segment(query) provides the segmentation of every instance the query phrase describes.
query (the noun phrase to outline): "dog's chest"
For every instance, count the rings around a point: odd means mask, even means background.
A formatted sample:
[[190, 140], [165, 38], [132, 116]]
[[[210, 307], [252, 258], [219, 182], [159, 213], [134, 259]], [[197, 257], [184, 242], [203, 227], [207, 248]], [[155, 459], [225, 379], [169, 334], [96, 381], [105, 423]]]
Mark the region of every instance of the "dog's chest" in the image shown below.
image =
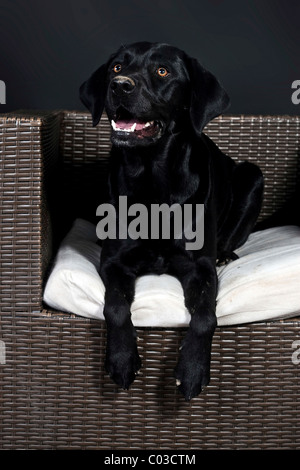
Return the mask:
[[148, 206], [152, 204], [167, 204], [170, 206], [175, 203], [183, 204], [191, 199], [198, 192], [199, 188], [200, 178], [198, 174], [187, 173], [184, 169], [176, 167], [169, 167], [160, 162], [151, 162], [146, 165], [137, 164], [128, 166], [124, 165], [120, 168], [117, 187], [120, 194], [125, 194], [131, 204], [140, 203]]
[[119, 187], [127, 196], [131, 203], [139, 203], [147, 205], [157, 203], [161, 204], [164, 203], [171, 204], [172, 194], [172, 176], [167, 174], [167, 173], [162, 165], [152, 163], [147, 165], [138, 165], [127, 167], [125, 166], [121, 169], [119, 177]]

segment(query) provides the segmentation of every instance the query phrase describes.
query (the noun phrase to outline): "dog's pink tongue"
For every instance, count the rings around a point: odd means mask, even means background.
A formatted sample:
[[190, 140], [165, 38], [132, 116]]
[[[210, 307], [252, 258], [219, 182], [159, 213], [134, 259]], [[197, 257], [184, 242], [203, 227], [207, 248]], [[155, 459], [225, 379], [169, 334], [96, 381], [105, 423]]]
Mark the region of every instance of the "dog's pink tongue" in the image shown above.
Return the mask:
[[116, 127], [120, 129], [125, 129], [123, 130], [131, 129], [134, 124], [136, 124], [135, 130], [140, 130], [144, 128], [145, 124], [146, 123], [142, 122], [131, 119], [132, 120], [118, 120], [116, 123]]

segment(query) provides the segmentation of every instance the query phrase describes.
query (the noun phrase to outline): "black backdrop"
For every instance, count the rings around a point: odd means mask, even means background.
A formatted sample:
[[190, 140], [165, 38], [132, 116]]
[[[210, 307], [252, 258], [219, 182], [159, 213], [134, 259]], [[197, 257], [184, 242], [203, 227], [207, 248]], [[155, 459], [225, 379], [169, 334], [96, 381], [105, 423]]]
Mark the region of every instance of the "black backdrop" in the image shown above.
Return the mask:
[[78, 87], [110, 54], [122, 44], [143, 40], [167, 42], [183, 49], [191, 55], [198, 58], [202, 64], [216, 74], [227, 90], [231, 98], [231, 113], [300, 114], [300, 106], [292, 103], [292, 83], [300, 78], [300, 0], [89, 0], [0, 0], [0, 79], [6, 83], [6, 104], [0, 104], [0, 113], [20, 108], [39, 109], [83, 109], [78, 97]]

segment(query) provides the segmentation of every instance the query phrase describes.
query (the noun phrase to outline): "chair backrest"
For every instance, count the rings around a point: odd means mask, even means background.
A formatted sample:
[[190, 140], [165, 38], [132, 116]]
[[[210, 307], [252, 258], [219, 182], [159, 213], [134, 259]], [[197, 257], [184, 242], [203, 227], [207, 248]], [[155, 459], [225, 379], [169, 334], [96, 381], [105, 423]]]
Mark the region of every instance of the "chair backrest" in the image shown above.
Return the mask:
[[[258, 164], [263, 172], [265, 179], [265, 186], [264, 201], [260, 219], [270, 215], [276, 210], [293, 194], [300, 175], [300, 116], [263, 116], [237, 115], [235, 116], [222, 116], [213, 120], [205, 129], [205, 133], [215, 141], [220, 149], [237, 161], [249, 160]], [[89, 114], [84, 112], [65, 112], [62, 125], [61, 141], [65, 170], [70, 177], [64, 179], [67, 191], [72, 198], [74, 210], [83, 215], [93, 217], [96, 201], [100, 203], [105, 193], [105, 181], [107, 177], [107, 168], [110, 146], [110, 125], [106, 115], [103, 115], [99, 125], [93, 129]]]
[[216, 119], [207, 126], [206, 132], [218, 145], [220, 149], [237, 161], [249, 160], [255, 163], [261, 168], [265, 179], [264, 200], [260, 219], [269, 216], [282, 206], [285, 201], [294, 193], [297, 184], [300, 180], [300, 118], [296, 116], [242, 116], [224, 116]]

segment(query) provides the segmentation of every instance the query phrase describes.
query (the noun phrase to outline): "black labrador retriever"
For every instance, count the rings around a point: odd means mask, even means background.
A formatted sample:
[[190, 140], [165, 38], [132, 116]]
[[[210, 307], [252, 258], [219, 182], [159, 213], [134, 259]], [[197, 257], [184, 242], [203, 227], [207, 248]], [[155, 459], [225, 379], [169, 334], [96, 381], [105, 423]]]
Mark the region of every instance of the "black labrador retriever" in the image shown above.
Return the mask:
[[203, 132], [205, 125], [228, 108], [229, 98], [215, 76], [181, 50], [166, 44], [141, 42], [120, 49], [85, 82], [80, 86], [80, 98], [91, 113], [94, 127], [99, 123], [104, 107], [112, 125], [109, 187], [111, 204], [117, 209], [120, 195], [127, 196], [128, 205], [138, 203], [150, 208], [151, 204], [204, 204], [204, 245], [198, 250], [187, 250], [184, 232], [181, 238], [108, 238], [103, 241], [100, 273], [106, 288], [104, 313], [107, 329], [106, 368], [115, 383], [128, 389], [141, 365], [136, 342], [136, 332], [131, 320], [130, 308], [134, 297], [136, 278], [147, 273], [168, 274], [176, 277], [182, 284], [186, 306], [191, 315], [190, 324], [183, 341], [175, 373], [176, 383], [187, 401], [199, 394], [210, 378], [211, 343], [216, 325], [216, 305], [217, 285], [216, 262], [223, 263], [237, 258], [233, 251], [245, 242], [255, 224], [260, 211], [263, 189], [263, 178], [259, 168], [248, 162], [237, 164], [222, 152]]

